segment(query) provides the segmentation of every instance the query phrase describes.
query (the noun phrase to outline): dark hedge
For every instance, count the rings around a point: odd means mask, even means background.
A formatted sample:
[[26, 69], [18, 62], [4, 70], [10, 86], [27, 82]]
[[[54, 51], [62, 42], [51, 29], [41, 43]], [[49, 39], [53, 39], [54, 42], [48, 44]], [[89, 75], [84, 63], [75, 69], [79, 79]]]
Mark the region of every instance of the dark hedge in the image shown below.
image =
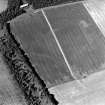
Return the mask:
[[81, 0], [25, 0], [30, 4], [32, 4], [35, 9], [42, 8], [46, 7], [60, 4], [70, 2], [83, 1]]
[[22, 9], [20, 9], [20, 4], [21, 6], [22, 2], [21, 0], [8, 0], [8, 4], [7, 9], [0, 14], [0, 25], [2, 29], [4, 24], [17, 16], [22, 15], [20, 14], [24, 13], [26, 12]]

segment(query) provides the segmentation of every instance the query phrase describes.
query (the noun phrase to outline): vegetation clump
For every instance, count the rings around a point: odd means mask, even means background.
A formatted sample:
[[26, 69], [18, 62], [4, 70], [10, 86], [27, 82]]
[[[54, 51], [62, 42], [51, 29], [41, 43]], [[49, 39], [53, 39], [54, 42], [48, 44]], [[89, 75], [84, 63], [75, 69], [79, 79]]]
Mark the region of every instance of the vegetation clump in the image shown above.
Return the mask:
[[26, 0], [29, 4], [33, 5], [34, 9], [37, 9], [46, 7], [55, 5], [59, 4], [68, 3], [66, 2], [70, 2], [83, 1], [81, 0]]
[[20, 4], [21, 6], [23, 2], [20, 0], [8, 0], [8, 4], [7, 9], [0, 14], [0, 25], [2, 29], [4, 25], [4, 24], [9, 21], [16, 17], [17, 16], [21, 15], [21, 14], [26, 12], [22, 9], [20, 9]]

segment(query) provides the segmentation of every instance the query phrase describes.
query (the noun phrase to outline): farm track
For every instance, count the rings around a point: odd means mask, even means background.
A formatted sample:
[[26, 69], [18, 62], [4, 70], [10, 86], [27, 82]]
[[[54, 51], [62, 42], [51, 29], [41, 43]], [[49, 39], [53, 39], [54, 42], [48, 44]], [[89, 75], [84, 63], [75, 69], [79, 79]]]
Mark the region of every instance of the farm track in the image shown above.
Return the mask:
[[65, 55], [65, 53], [64, 53], [62, 48], [56, 35], [47, 17], [46, 14], [42, 8], [42, 13], [44, 16], [49, 26], [53, 36], [59, 48], [59, 50], [60, 50], [64, 60], [67, 66], [69, 71], [70, 71], [72, 77], [76, 80], [77, 80], [78, 83], [85, 88], [85, 86], [79, 81], [77, 77], [75, 77], [75, 75], [73, 73], [68, 61]]

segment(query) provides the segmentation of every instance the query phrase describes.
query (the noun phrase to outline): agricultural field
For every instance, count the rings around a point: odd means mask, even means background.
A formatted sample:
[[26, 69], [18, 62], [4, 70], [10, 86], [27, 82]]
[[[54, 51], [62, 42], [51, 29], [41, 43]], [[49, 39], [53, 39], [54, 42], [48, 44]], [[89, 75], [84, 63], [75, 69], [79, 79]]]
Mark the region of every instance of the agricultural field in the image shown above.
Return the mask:
[[73, 81], [74, 79], [71, 74], [66, 64], [55, 40], [52, 34], [44, 17], [41, 12], [39, 12], [35, 14], [25, 14], [22, 16], [18, 17], [10, 22], [11, 26], [11, 30], [14, 35], [19, 42], [21, 43], [22, 47], [26, 53], [28, 57], [29, 57], [31, 62], [36, 69], [40, 76], [45, 82], [47, 85], [47, 87], [51, 87], [62, 83], [64, 82]]
[[[92, 1], [78, 2], [76, 3], [46, 8], [42, 9], [37, 12], [33, 13], [27, 13], [20, 16], [16, 18], [9, 22], [10, 24], [10, 29], [16, 40], [20, 43], [21, 47], [26, 53], [25, 53], [41, 78], [45, 83], [49, 89], [50, 93], [54, 94], [55, 97], [59, 103], [59, 105], [97, 105], [101, 104], [104, 105], [105, 101], [105, 64], [105, 49], [104, 26], [104, 18], [102, 22], [96, 20], [98, 19], [92, 14], [95, 13], [99, 20], [100, 20], [97, 14], [98, 12], [102, 17], [100, 10], [99, 12], [96, 5], [97, 3], [99, 9], [105, 3], [101, 1], [100, 5], [98, 5], [98, 0], [96, 2]], [[93, 9], [93, 13], [89, 11]]]
[[53, 87], [49, 89], [50, 93], [54, 94], [56, 99], [61, 103], [58, 105], [104, 105], [105, 101], [105, 70], [104, 70], [100, 72], [97, 72], [89, 76], [88, 77], [88, 78], [82, 80], [83, 84], [86, 87], [84, 88], [77, 83], [79, 82], [75, 81], [69, 82], [64, 84]]
[[93, 21], [91, 17], [86, 10], [82, 3], [78, 3], [74, 5], [69, 5], [62, 7], [49, 9], [45, 9], [45, 13], [56, 35], [63, 50], [71, 67], [74, 74], [78, 79], [83, 78], [87, 76], [92, 73], [99, 71], [99, 70], [104, 68], [105, 58], [105, 39], [102, 33], [96, 25], [94, 21]]
[[83, 3], [83, 4], [86, 9], [94, 20], [97, 25], [102, 32], [105, 38], [105, 21], [104, 16], [105, 18], [105, 12], [104, 14], [105, 10], [105, 0], [89, 0]]

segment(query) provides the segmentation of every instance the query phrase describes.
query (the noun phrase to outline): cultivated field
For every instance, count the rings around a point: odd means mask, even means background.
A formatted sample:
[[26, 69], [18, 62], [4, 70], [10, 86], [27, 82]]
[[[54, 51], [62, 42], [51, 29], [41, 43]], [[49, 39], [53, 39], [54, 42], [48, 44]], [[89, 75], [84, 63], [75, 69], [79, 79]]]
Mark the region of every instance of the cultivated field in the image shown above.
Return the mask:
[[102, 32], [105, 38], [105, 17], [104, 19], [105, 15], [105, 0], [88, 0], [85, 2], [83, 2], [83, 4], [91, 16], [94, 20], [95, 22]]
[[81, 87], [78, 83], [79, 82], [75, 81], [70, 82], [57, 86], [53, 87], [49, 89], [50, 93], [54, 94], [56, 99], [61, 103], [58, 105], [104, 105], [105, 103], [105, 70], [103, 70], [103, 71], [95, 73], [91, 75], [87, 78], [82, 80], [83, 84], [87, 87], [85, 88]]
[[[105, 40], [101, 32], [92, 19], [88, 13], [83, 5], [84, 4], [77, 2], [79, 3], [77, 3], [73, 5], [67, 5], [55, 8], [44, 9], [46, 15], [50, 23], [57, 38], [66, 57], [67, 61], [68, 61], [73, 73], [77, 79], [84, 78], [85, 78], [92, 73], [99, 71], [100, 71], [104, 68], [105, 58]], [[25, 14], [22, 16], [18, 17], [10, 22], [11, 24], [11, 29], [13, 33], [21, 44], [23, 48], [29, 57], [34, 67], [35, 66], [37, 70], [37, 71], [43, 80], [45, 80], [48, 87], [62, 83], [62, 81], [66, 82], [70, 80], [72, 81], [73, 79], [67, 65], [66, 64], [60, 50], [59, 49], [55, 39], [44, 17], [41, 12], [40, 10], [39, 12], [35, 13]], [[23, 29], [24, 26], [24, 31]]]
[[100, 67], [104, 67], [105, 59], [105, 39], [102, 34], [86, 10], [82, 3], [77, 3], [74, 5], [69, 5], [57, 8], [55, 8], [45, 9], [45, 12], [52, 27], [56, 35], [63, 50], [66, 56], [74, 74], [78, 79], [81, 78], [85, 77], [90, 74], [94, 72], [99, 71], [99, 69], [103, 69]]
[[[30, 59], [30, 60], [40, 76], [45, 82], [49, 88], [50, 92], [54, 94], [56, 99], [61, 103], [58, 105], [100, 105], [98, 104], [104, 105], [105, 101], [105, 70], [104, 72], [105, 64], [105, 44], [104, 31], [101, 30], [102, 29], [104, 30], [104, 28], [100, 28], [99, 24], [103, 22], [99, 23], [97, 27], [96, 23], [97, 23], [94, 17], [94, 16], [89, 10], [89, 8], [92, 9], [92, 4], [93, 3], [94, 10], [93, 13], [97, 13], [95, 12], [97, 11], [99, 12], [101, 16], [101, 11], [96, 10], [94, 9], [98, 6], [95, 7], [95, 2], [91, 2], [91, 3], [88, 2], [86, 2], [81, 3], [77, 3], [70, 5], [61, 6], [54, 8], [47, 8], [42, 11], [43, 12], [40, 11], [36, 13], [25, 14], [21, 16], [18, 17], [10, 22], [11, 26], [11, 30], [23, 49], [26, 53]], [[66, 61], [65, 63], [64, 57], [62, 54], [62, 50], [68, 62], [72, 70], [71, 71], [82, 84], [81, 86], [78, 81], [73, 78], [70, 72], [68, 66]], [[90, 12], [91, 16], [87, 11], [87, 9]], [[104, 27], [105, 26], [101, 24], [101, 26], [103, 26]], [[55, 35], [57, 37], [54, 37], [54, 33]], [[57, 44], [57, 40], [58, 38], [58, 42]]]
[[42, 79], [44, 80], [47, 85], [47, 87], [49, 87], [63, 83], [69, 81], [73, 81], [74, 79], [71, 75], [70, 71], [68, 70], [67, 65], [66, 65], [61, 53], [51, 32], [41, 12], [39, 12], [35, 14], [24, 14], [23, 16], [17, 17], [18, 18], [12, 21], [11, 22], [11, 28], [12, 32], [22, 45], [23, 48], [26, 53], [30, 59], [30, 60]]

